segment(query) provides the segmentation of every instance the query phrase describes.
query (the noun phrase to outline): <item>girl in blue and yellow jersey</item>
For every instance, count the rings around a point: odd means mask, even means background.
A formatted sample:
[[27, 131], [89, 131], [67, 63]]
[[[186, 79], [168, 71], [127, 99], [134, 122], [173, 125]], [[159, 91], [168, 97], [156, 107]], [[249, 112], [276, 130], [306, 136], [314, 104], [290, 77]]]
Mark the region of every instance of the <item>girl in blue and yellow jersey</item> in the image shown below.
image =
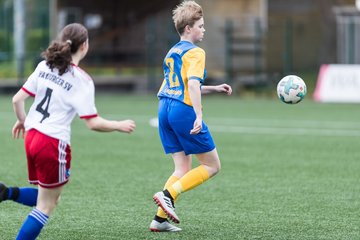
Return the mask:
[[[215, 175], [220, 169], [220, 162], [216, 147], [207, 126], [202, 120], [203, 116], [201, 101], [201, 94], [216, 92], [222, 92], [230, 95], [232, 91], [231, 87], [226, 84], [211, 86], [203, 85], [206, 76], [205, 63], [205, 51], [194, 44], [203, 40], [205, 30], [202, 9], [195, 1], [185, 1], [173, 10], [173, 20], [181, 39], [176, 45], [172, 47], [166, 56], [163, 63], [164, 73], [164, 80], [158, 93], [159, 101], [158, 117], [159, 121], [159, 134], [165, 153], [171, 154], [176, 168], [165, 184], [164, 190], [155, 194], [153, 198], [159, 207], [154, 219], [150, 225], [150, 231], [180, 231], [181, 229], [169, 223], [167, 218], [176, 223], [180, 222], [175, 212], [174, 202], [180, 194], [196, 187]], [[193, 153], [201, 163], [197, 168], [191, 169]]]

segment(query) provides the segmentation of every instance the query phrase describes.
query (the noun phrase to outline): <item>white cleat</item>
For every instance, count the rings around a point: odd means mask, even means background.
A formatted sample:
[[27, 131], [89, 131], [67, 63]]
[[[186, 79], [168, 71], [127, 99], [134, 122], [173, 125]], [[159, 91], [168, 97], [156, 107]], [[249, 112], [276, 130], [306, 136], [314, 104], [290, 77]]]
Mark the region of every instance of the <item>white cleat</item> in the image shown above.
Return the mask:
[[165, 196], [163, 192], [157, 192], [153, 197], [154, 200], [158, 206], [162, 208], [169, 218], [169, 219], [175, 223], [180, 223], [180, 221], [176, 213], [175, 212], [175, 208], [173, 204], [171, 199], [169, 197]]
[[171, 224], [167, 221], [165, 221], [161, 223], [155, 220], [152, 220], [152, 221], [149, 228], [151, 232], [178, 232], [182, 230], [182, 229], [175, 226]]

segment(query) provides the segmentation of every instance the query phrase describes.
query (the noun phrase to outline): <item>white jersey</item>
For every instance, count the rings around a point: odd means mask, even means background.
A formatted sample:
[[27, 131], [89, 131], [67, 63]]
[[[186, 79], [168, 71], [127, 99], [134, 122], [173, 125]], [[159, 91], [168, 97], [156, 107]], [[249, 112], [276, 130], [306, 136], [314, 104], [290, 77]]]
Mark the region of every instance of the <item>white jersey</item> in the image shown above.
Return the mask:
[[45, 61], [41, 61], [38, 65], [34, 72], [30, 76], [22, 88], [26, 92], [35, 98], [27, 116], [25, 122], [25, 129], [28, 130], [33, 128], [49, 136], [66, 142], [70, 145], [71, 123], [77, 113], [82, 118], [91, 118], [97, 116], [97, 111], [95, 105], [95, 94], [94, 83], [90, 76], [81, 69], [75, 65], [71, 66], [69, 71], [60, 76], [57, 69], [54, 68], [53, 71], [47, 66]]

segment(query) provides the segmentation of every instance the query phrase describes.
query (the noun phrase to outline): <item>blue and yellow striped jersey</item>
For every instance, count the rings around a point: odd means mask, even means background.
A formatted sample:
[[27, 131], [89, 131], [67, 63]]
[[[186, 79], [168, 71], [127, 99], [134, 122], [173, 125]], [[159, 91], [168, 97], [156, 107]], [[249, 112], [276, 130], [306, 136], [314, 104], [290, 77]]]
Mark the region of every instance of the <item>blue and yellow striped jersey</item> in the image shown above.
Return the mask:
[[191, 100], [188, 91], [188, 80], [198, 80], [202, 84], [206, 76], [205, 63], [205, 51], [192, 43], [187, 41], [181, 41], [170, 49], [165, 58], [163, 63], [164, 75], [164, 80], [159, 90], [158, 95], [159, 98], [165, 97], [175, 99], [180, 101], [188, 105], [192, 106]]

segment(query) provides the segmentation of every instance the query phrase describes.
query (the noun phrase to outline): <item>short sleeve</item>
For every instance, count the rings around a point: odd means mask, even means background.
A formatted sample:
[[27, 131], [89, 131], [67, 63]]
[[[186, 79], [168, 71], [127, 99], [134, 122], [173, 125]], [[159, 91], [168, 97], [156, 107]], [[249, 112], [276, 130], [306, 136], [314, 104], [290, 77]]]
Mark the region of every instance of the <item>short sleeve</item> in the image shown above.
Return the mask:
[[42, 64], [45, 64], [44, 60], [43, 62], [40, 62], [34, 71], [28, 78], [26, 82], [24, 84], [22, 88], [22, 90], [23, 90], [29, 94], [29, 95], [33, 97], [35, 96], [37, 92], [38, 78], [40, 70]]
[[187, 58], [185, 59], [188, 63], [189, 68], [187, 72], [187, 76], [189, 80], [197, 80], [201, 82], [199, 83], [203, 83], [205, 78], [204, 74], [205, 70], [205, 52], [203, 49], [199, 48], [194, 48], [190, 50], [184, 55]]
[[80, 118], [85, 119], [92, 118], [98, 116], [97, 111], [95, 104], [95, 89], [93, 81], [91, 81], [87, 80], [87, 83], [82, 87], [81, 92], [77, 97], [74, 102], [74, 107], [76, 111]]

